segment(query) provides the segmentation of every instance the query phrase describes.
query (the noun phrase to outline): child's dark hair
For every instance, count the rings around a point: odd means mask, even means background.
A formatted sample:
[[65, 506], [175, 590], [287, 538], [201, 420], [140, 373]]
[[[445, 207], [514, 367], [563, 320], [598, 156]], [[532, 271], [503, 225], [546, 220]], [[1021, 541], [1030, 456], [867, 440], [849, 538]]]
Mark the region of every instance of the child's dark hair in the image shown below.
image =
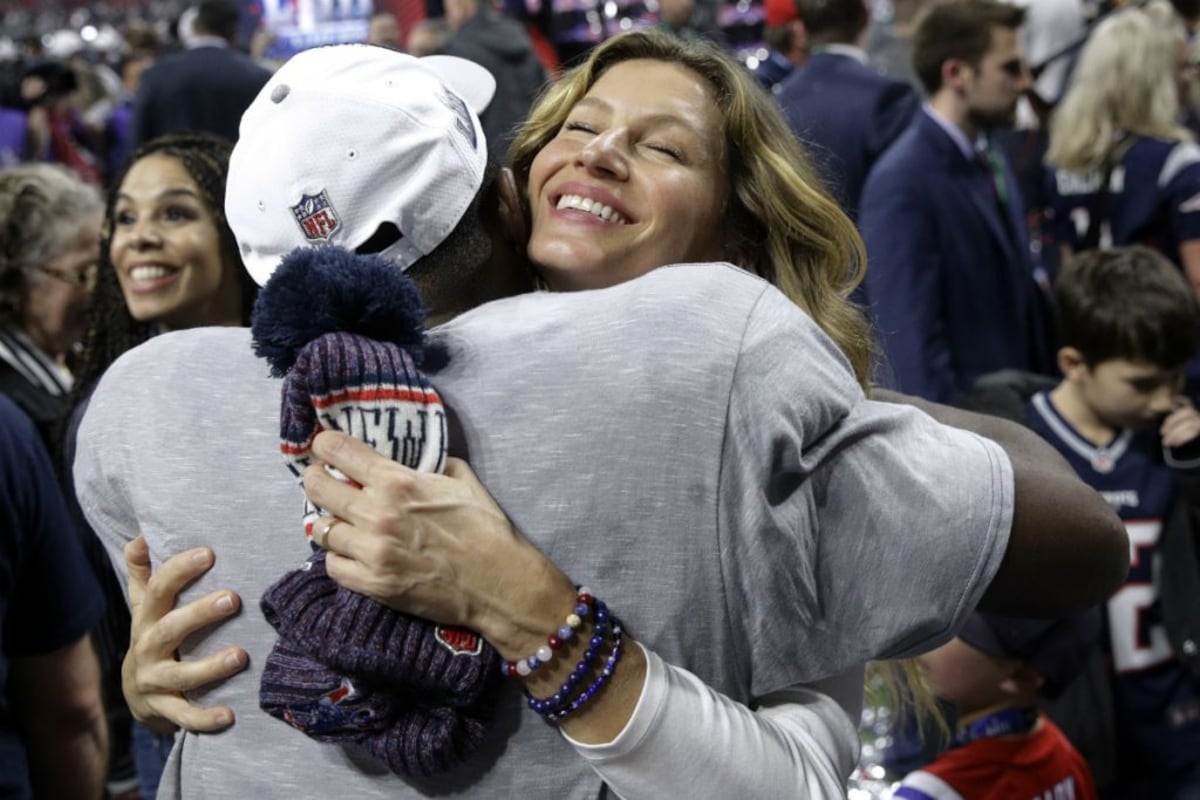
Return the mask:
[[1055, 289], [1060, 344], [1078, 349], [1088, 367], [1114, 358], [1146, 362], [1167, 369], [1181, 368], [1192, 356], [1200, 343], [1200, 305], [1192, 289], [1177, 267], [1159, 253], [1145, 246], [1135, 245], [1103, 251], [1097, 250], [1080, 253], [1070, 260], [1058, 278]]
[[223, 260], [239, 266], [236, 272], [241, 291], [242, 323], [248, 326], [258, 288], [242, 265], [235, 238], [226, 221], [224, 209], [225, 186], [232, 143], [219, 136], [198, 131], [167, 135], [147, 142], [136, 150], [111, 182], [106, 203], [100, 250], [99, 271], [80, 361], [76, 369], [71, 407], [89, 392], [93, 383], [120, 355], [147, 340], [153, 334], [154, 324], [135, 321], [127, 308], [110, 255], [115, 210], [120, 187], [133, 164], [150, 155], [163, 155], [177, 159], [195, 183], [218, 231]]

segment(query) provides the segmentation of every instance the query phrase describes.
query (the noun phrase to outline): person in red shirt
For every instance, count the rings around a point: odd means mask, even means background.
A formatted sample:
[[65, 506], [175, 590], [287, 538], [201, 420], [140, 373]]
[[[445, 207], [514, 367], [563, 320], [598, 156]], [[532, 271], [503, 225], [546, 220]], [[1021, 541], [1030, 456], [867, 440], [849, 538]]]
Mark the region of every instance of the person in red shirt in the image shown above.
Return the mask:
[[892, 796], [906, 800], [1011, 800], [1094, 800], [1098, 797], [1088, 764], [1063, 733], [1035, 704], [1039, 694], [1054, 697], [1078, 674], [1099, 638], [1101, 622], [1098, 607], [1076, 617], [1051, 621], [1012, 618], [974, 612], [956, 639], [918, 659], [935, 695], [954, 705], [959, 715], [953, 745], [925, 767], [907, 775]]

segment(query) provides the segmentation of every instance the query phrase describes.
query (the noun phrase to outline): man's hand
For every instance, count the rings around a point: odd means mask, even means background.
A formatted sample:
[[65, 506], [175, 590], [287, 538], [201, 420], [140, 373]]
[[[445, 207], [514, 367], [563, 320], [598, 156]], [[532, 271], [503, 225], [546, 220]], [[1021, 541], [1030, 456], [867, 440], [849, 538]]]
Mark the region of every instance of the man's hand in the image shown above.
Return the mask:
[[201, 707], [191, 704], [185, 696], [187, 692], [231, 676], [248, 666], [248, 655], [243, 649], [234, 647], [191, 662], [178, 661], [177, 651], [182, 642], [190, 635], [235, 614], [240, 609], [240, 598], [233, 592], [220, 589], [181, 607], [175, 607], [180, 592], [214, 564], [214, 553], [208, 548], [197, 548], [172, 556], [152, 575], [148, 546], [140, 534], [126, 546], [124, 553], [128, 576], [128, 590], [132, 619], [130, 645], [122, 666], [123, 693], [133, 716], [156, 732], [168, 733], [179, 727], [192, 731], [211, 732], [229, 727], [234, 721], [233, 710], [227, 706]]

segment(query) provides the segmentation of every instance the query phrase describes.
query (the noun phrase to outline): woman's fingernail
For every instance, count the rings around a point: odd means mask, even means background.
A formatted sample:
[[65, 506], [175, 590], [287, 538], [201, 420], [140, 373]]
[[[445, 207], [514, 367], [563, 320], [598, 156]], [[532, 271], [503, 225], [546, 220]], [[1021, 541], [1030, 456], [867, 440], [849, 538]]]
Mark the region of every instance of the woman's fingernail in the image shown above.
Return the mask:
[[215, 607], [222, 612], [228, 612], [233, 610], [234, 604], [231, 596], [227, 594], [224, 594], [215, 601]]
[[232, 668], [242, 666], [242, 658], [240, 652], [234, 652], [227, 655], [224, 660], [226, 666]]
[[211, 552], [206, 548], [201, 548], [192, 553], [191, 559], [198, 564], [207, 564], [211, 559]]

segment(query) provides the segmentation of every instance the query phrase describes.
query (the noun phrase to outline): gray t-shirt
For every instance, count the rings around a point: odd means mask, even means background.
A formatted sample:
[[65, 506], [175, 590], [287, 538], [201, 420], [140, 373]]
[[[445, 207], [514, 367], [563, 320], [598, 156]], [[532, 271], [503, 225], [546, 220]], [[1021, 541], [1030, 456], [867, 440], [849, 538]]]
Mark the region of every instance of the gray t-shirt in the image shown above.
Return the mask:
[[[906, 655], [944, 642], [979, 599], [1002, 559], [1013, 514], [1011, 465], [997, 444], [938, 424], [913, 408], [865, 401], [844, 358], [808, 317], [770, 285], [728, 264], [667, 267], [616, 287], [592, 292], [531, 294], [487, 304], [432, 331], [426, 368], [451, 413], [451, 452], [468, 460], [516, 526], [576, 581], [590, 585], [646, 646], [739, 702], [853, 669], [874, 657]], [[81, 427], [75, 473], [82, 506], [119, 566], [121, 546], [141, 530], [156, 562], [191, 546], [211, 545], [217, 564], [183, 599], [221, 587], [240, 592], [246, 609], [237, 619], [190, 641], [183, 659], [237, 643], [249, 651], [252, 668], [193, 699], [232, 705], [239, 721], [226, 733], [182, 736], [168, 766], [160, 797], [303, 796], [406, 797], [460, 792], [480, 797], [597, 797], [601, 781], [557, 733], [523, 708], [517, 686], [510, 686], [493, 734], [475, 759], [432, 787], [405, 783], [353, 749], [317, 743], [257, 710], [258, 679], [275, 634], [257, 610], [262, 590], [308, 553], [297, 524], [302, 498], [278, 451], [279, 388], [242, 329], [197, 329], [158, 337], [119, 359], [103, 377]]]

